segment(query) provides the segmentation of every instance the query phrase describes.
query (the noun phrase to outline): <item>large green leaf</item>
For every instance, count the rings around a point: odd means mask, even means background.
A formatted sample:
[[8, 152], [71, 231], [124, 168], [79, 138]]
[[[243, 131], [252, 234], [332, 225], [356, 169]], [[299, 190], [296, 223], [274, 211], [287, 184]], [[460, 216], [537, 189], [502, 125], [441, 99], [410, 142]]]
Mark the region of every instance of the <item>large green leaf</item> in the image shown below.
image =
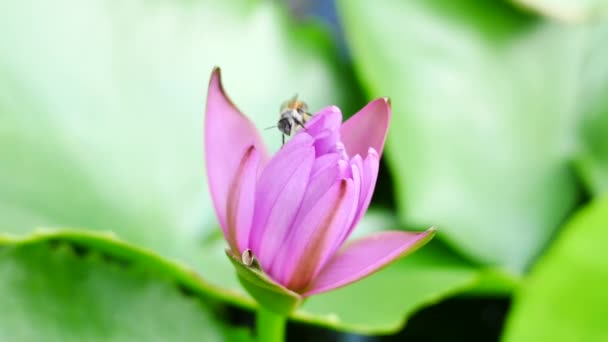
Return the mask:
[[201, 305], [200, 298], [185, 296], [173, 281], [140, 265], [136, 267], [124, 265], [94, 251], [81, 255], [85, 250], [74, 250], [68, 245], [56, 240], [52, 243], [45, 241], [31, 244], [5, 247], [0, 250], [0, 331], [0, 340], [5, 341], [164, 341], [216, 341], [246, 338], [246, 333], [225, 335], [208, 310]]
[[604, 0], [512, 0], [512, 2], [533, 10], [543, 15], [562, 21], [570, 23], [579, 23], [585, 21], [594, 21], [599, 19], [608, 15], [608, 2]]
[[585, 115], [580, 131], [581, 141], [579, 153], [577, 157], [577, 166], [584, 180], [592, 193], [597, 194], [608, 191], [608, 139], [606, 139], [608, 132], [608, 86], [608, 48], [608, 23], [603, 23], [595, 28], [589, 42], [589, 50], [584, 67], [584, 86], [581, 91], [581, 102]]
[[533, 269], [521, 290], [516, 296], [513, 308], [510, 314], [504, 340], [521, 342], [532, 341], [608, 341], [608, 328], [605, 321], [608, 316], [608, 297], [606, 290], [608, 279], [608, 197], [603, 197], [582, 210], [566, 225], [558, 238]]
[[395, 177], [399, 212], [403, 220], [417, 226], [438, 225], [439, 236], [477, 262], [506, 266], [520, 271], [536, 255], [576, 202], [575, 182], [565, 164], [572, 144], [572, 128], [577, 117], [576, 100], [584, 34], [582, 30], [563, 27], [545, 20], [521, 14], [507, 4], [494, 1], [472, 1], [424, 0], [410, 1], [385, 0], [372, 2], [338, 1], [347, 36], [359, 73], [371, 97], [386, 95], [392, 98], [394, 115], [387, 147], [391, 170]]
[[[490, 276], [455, 256], [437, 241], [431, 241], [430, 243], [406, 258], [370, 277], [341, 289], [310, 298], [299, 313], [305, 321], [308, 314], [312, 315], [311, 321], [323, 325], [343, 327], [350, 331], [362, 333], [378, 332], [385, 333], [395, 332], [404, 326], [410, 316], [418, 310], [438, 302], [448, 297], [471, 291], [476, 292], [476, 287], [480, 285]], [[495, 296], [498, 287], [508, 288], [509, 293], [517, 284], [509, 275], [501, 275], [498, 284], [492, 285], [492, 292]], [[316, 317], [324, 318], [323, 322]]]
[[[298, 321], [367, 334], [392, 332], [402, 327], [408, 316], [424, 306], [434, 303], [448, 296], [464, 293], [476, 294], [488, 292], [494, 294], [508, 293], [518, 286], [517, 280], [507, 274], [490, 270], [482, 271], [456, 256], [438, 242], [433, 241], [422, 249], [374, 275], [347, 287], [309, 298], [301, 309], [292, 314], [292, 318]], [[191, 293], [204, 299], [215, 298], [246, 308], [255, 308], [255, 303], [245, 292], [237, 281], [234, 269], [224, 253], [226, 244], [220, 236], [208, 238], [200, 252], [200, 259], [196, 260], [196, 270], [181, 262], [164, 258], [151, 251], [132, 246], [112, 234], [81, 230], [43, 230], [26, 237], [10, 236], [0, 236], [0, 246], [25, 245], [48, 242], [52, 244], [64, 243], [78, 250], [90, 250], [112, 260], [118, 260], [123, 264], [145, 265]], [[360, 225], [358, 235], [395, 227], [396, 222], [383, 212], [372, 212]]]

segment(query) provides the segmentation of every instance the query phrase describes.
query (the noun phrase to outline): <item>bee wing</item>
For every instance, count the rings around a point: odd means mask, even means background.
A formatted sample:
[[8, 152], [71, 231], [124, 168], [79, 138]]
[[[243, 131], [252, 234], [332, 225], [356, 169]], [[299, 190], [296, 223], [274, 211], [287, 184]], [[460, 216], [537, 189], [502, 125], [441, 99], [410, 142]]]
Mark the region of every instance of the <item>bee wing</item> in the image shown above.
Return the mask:
[[290, 100], [288, 100], [283, 102], [282, 101], [279, 112], [282, 114], [288, 109], [290, 104]]
[[282, 103], [280, 108], [280, 112], [283, 112], [294, 106], [294, 105], [298, 100], [298, 94], [296, 93], [293, 97], [288, 100], [287, 100]]

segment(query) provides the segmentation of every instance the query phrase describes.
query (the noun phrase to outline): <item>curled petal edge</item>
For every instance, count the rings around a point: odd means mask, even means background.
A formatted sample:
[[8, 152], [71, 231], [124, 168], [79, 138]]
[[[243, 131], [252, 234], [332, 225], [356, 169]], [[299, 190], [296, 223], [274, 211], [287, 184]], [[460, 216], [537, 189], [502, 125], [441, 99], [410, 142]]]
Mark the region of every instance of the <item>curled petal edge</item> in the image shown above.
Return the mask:
[[226, 228], [225, 235], [226, 239], [234, 253], [238, 253], [242, 251], [246, 248], [249, 238], [251, 223], [253, 219], [253, 214], [255, 199], [255, 186], [256, 174], [259, 164], [259, 154], [252, 144], [245, 151], [237, 169], [228, 193], [226, 207]]

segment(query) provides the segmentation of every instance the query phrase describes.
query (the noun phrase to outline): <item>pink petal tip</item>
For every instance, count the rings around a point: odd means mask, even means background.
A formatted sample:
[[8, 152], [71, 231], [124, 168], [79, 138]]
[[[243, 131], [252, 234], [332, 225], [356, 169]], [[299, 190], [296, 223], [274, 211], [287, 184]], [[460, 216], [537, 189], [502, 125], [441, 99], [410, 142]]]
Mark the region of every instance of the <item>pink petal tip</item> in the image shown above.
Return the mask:
[[346, 147], [347, 152], [351, 156], [358, 154], [365, 157], [370, 147], [374, 148], [381, 156], [386, 139], [391, 115], [390, 100], [386, 97], [374, 100], [370, 102], [345, 122], [342, 127], [340, 132], [342, 141]]
[[409, 254], [425, 244], [434, 236], [436, 230], [433, 226], [424, 232], [419, 233], [399, 231], [389, 231], [377, 233], [354, 241], [346, 245], [332, 258], [315, 279], [309, 289], [303, 295], [304, 297], [332, 290], [349, 284], [370, 275], [400, 258]]
[[213, 71], [209, 83], [204, 125], [205, 136], [204, 140], [206, 169], [209, 187], [214, 206], [220, 225], [225, 233], [228, 233], [226, 212], [228, 193], [243, 156], [249, 146], [254, 146], [256, 151], [260, 154], [260, 158], [263, 164], [267, 158], [265, 146], [253, 123], [239, 111], [225, 93], [221, 80], [220, 68], [216, 67]]

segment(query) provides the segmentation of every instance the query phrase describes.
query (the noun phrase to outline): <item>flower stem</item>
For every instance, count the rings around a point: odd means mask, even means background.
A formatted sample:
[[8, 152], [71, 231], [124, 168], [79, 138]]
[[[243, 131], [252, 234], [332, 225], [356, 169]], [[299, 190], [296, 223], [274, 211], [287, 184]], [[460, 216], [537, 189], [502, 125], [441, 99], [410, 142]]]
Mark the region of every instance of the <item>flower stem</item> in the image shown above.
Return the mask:
[[263, 342], [282, 342], [284, 338], [286, 321], [286, 317], [268, 310], [262, 307], [259, 307], [256, 318], [257, 334], [258, 341]]

